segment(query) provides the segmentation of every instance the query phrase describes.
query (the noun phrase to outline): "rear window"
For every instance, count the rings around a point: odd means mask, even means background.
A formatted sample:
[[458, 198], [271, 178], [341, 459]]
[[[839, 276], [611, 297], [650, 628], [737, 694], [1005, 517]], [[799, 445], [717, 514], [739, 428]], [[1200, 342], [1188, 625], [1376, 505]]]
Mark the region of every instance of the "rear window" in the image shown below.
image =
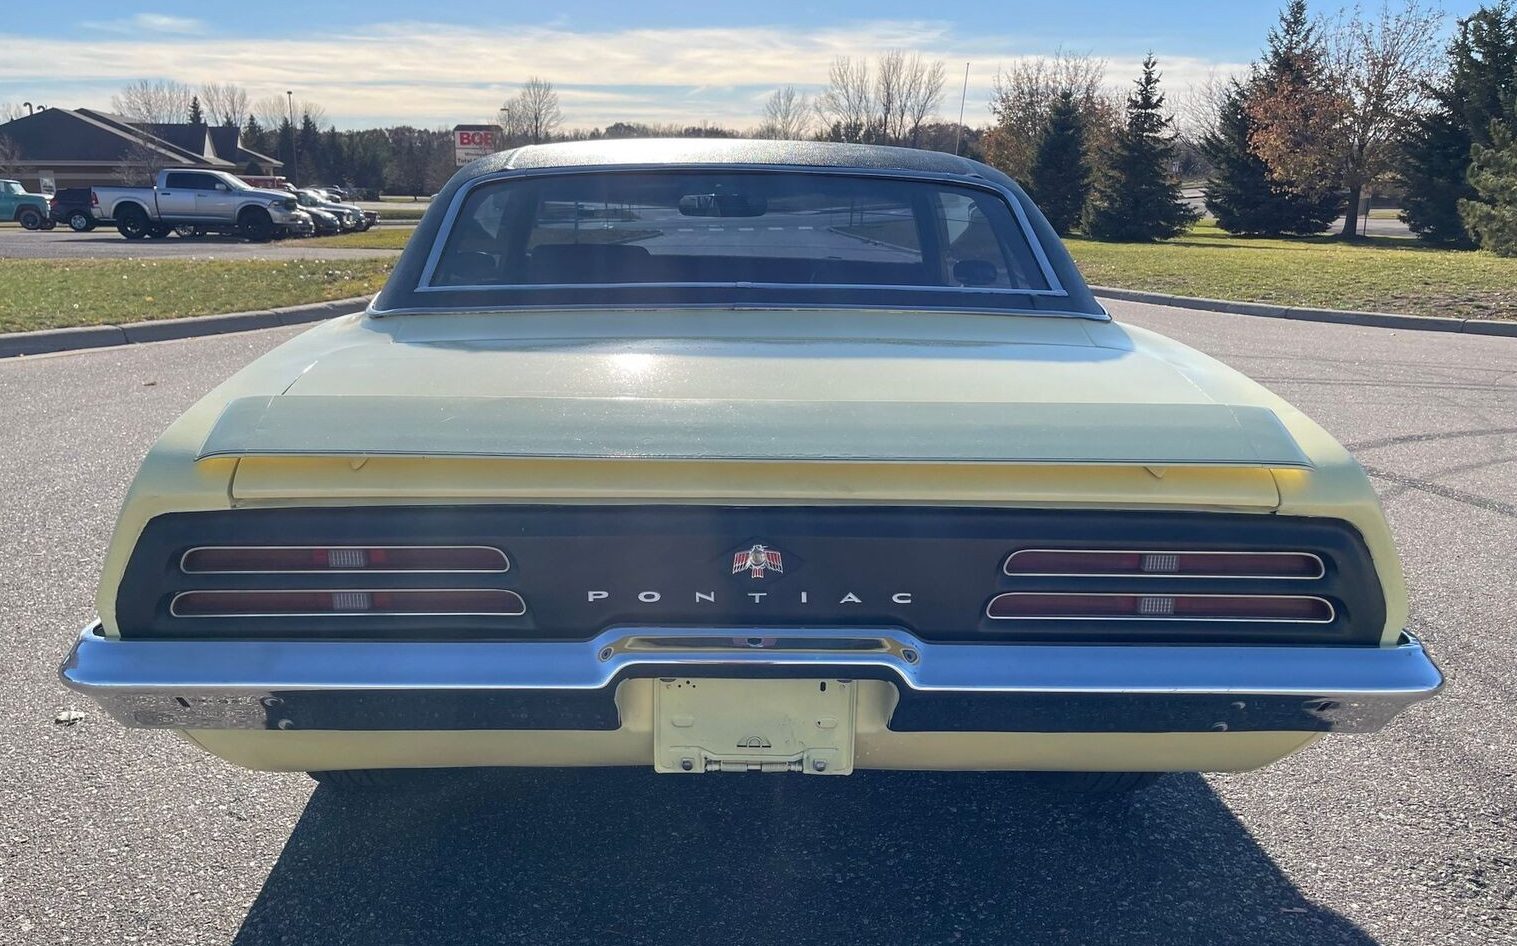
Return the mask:
[[423, 283], [427, 288], [564, 290], [593, 287], [789, 287], [802, 302], [808, 290], [911, 288], [952, 292], [1047, 292], [1052, 287], [1019, 219], [998, 191], [922, 180], [798, 172], [679, 171], [591, 173], [534, 176], [479, 185], [470, 191]]

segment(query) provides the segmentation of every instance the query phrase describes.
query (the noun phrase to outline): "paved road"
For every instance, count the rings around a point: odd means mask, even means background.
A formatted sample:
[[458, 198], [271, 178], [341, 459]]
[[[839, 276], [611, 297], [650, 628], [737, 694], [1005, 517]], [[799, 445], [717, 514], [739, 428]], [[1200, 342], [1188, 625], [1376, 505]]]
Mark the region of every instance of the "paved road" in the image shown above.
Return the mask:
[[172, 235], [164, 239], [128, 241], [112, 229], [101, 229], [81, 234], [61, 227], [50, 231], [28, 231], [8, 227], [0, 229], [0, 259], [165, 258], [194, 257], [224, 259], [338, 259], [395, 256], [399, 251], [312, 246], [299, 239], [259, 244], [228, 237], [211, 237], [185, 239]]
[[[136, 462], [158, 429], [215, 382], [295, 329], [0, 362], [0, 773], [0, 944], [362, 944], [831, 942], [852, 943], [1476, 944], [1517, 942], [1517, 617], [1517, 341], [1266, 320], [1115, 303], [1119, 316], [1169, 332], [1229, 361], [1290, 397], [1352, 446], [1375, 475], [1408, 564], [1418, 631], [1432, 644], [1450, 678], [1446, 693], [1373, 736], [1338, 736], [1259, 774], [1172, 777], [1124, 807], [1087, 814], [1027, 796], [1001, 777], [864, 773], [841, 780], [789, 777], [662, 779], [641, 771], [512, 773], [461, 784], [430, 800], [346, 801], [298, 776], [245, 773], [208, 758], [165, 733], [124, 730], [57, 686], [53, 673], [76, 628], [85, 621], [110, 523]], [[75, 706], [90, 714], [73, 727], [54, 724], [54, 714]]]

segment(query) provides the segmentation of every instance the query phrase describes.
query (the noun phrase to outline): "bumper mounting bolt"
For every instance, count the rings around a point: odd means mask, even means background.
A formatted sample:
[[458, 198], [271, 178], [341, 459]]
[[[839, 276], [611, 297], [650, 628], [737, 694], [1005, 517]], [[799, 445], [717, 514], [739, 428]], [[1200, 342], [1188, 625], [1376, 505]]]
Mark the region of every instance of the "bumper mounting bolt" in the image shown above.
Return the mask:
[[681, 758], [680, 766], [682, 770], [687, 772], [692, 771], [694, 767], [694, 762], [692, 758]]
[[614, 653], [613, 648], [608, 646], [602, 649], [599, 653], [599, 659], [604, 662], [605, 661], [610, 660]]
[[827, 762], [822, 759], [815, 759], [812, 764], [813, 770], [819, 773], [827, 770]]

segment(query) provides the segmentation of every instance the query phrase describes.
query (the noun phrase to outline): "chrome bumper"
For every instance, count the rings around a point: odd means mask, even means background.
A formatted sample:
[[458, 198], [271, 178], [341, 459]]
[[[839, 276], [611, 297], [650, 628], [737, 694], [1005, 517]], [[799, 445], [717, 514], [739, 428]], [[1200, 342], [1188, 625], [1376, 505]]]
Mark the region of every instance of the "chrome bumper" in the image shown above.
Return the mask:
[[614, 730], [621, 727], [614, 694], [622, 679], [666, 676], [879, 679], [894, 683], [900, 697], [888, 721], [891, 731], [1108, 732], [1375, 731], [1410, 704], [1436, 694], [1442, 676], [1415, 637], [1385, 648], [1310, 646], [969, 644], [928, 643], [898, 628], [614, 628], [587, 642], [127, 641], [104, 637], [97, 623], [84, 629], [60, 671], [64, 684], [91, 697], [127, 727], [181, 729], [382, 730]]

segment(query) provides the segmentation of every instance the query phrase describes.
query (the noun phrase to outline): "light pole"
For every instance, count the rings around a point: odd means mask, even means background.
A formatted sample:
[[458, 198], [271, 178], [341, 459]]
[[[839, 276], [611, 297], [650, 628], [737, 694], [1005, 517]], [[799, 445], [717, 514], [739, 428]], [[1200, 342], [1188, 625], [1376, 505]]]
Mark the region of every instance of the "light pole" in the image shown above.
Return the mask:
[[34, 112], [33, 105], [29, 102], [22, 102], [23, 106], [27, 108], [29, 118]]
[[287, 90], [287, 97], [289, 105], [289, 117], [292, 133], [292, 159], [290, 171], [290, 180], [294, 183], [298, 168], [298, 140], [296, 134], [297, 129], [294, 122], [293, 101], [293, 90]]
[[959, 155], [962, 136], [965, 105], [967, 98], [967, 83], [969, 75], [970, 63], [966, 62], [964, 79], [961, 94], [961, 106], [956, 134], [955, 147], [955, 156]]

